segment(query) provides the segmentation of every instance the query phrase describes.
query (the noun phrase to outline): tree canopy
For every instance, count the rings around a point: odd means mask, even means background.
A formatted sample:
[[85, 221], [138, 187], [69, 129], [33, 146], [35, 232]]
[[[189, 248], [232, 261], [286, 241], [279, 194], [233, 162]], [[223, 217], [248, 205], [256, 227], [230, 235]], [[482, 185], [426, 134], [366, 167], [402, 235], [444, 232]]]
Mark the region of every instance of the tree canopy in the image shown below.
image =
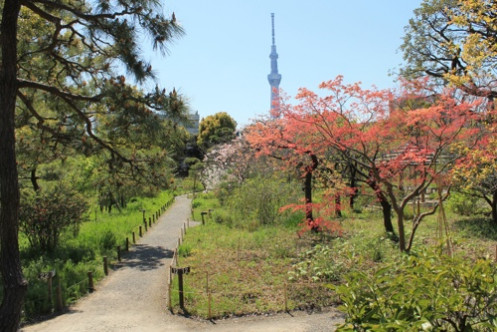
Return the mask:
[[497, 4], [484, 0], [423, 0], [419, 8], [414, 11], [414, 16], [405, 28], [406, 33], [401, 48], [404, 54], [405, 65], [401, 72], [403, 76], [412, 78], [427, 75], [438, 79], [445, 84], [453, 84], [469, 95], [484, 96], [494, 100], [497, 93], [493, 82], [495, 81], [497, 65], [496, 57], [497, 53]]
[[[359, 178], [372, 189], [379, 200], [387, 200], [397, 215], [397, 228], [400, 251], [411, 250], [415, 233], [423, 218], [436, 212], [437, 206], [414, 216], [409, 239], [405, 227], [405, 209], [407, 204], [431, 185], [443, 188], [450, 175], [450, 170], [463, 156], [451, 153], [451, 149], [460, 143], [473, 147], [478, 137], [478, 129], [470, 125], [476, 120], [473, 110], [479, 102], [466, 102], [456, 91], [448, 89], [435, 95], [428, 80], [406, 82], [399, 92], [363, 89], [359, 84], [345, 84], [341, 76], [332, 80], [324, 82], [319, 87], [327, 94], [322, 97], [317, 93], [302, 87], [296, 97], [299, 102], [296, 106], [283, 105], [281, 118], [255, 124], [247, 139], [261, 154], [277, 156], [291, 167], [301, 167], [303, 179], [313, 175], [320, 162], [333, 163], [338, 166], [329, 167], [328, 174], [343, 165], [353, 164]], [[331, 194], [319, 204], [313, 203], [307, 193], [304, 207], [307, 213], [307, 219], [314, 229], [327, 219], [314, 217], [309, 213], [312, 208], [322, 209], [336, 201], [337, 195], [349, 194], [355, 189], [333, 182], [333, 190], [326, 193]]]
[[232, 140], [235, 136], [236, 127], [237, 123], [230, 115], [225, 112], [219, 112], [217, 113], [206, 117], [201, 120], [197, 140], [198, 145], [206, 149], [210, 148], [214, 145], [228, 142]]

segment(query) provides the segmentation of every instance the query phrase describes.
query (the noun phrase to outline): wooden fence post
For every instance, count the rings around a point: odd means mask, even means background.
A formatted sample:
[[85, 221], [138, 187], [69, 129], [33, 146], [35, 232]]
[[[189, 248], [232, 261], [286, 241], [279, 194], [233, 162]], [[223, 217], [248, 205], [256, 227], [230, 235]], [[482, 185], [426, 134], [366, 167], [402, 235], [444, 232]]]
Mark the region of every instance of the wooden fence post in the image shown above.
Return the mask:
[[64, 306], [63, 303], [62, 293], [61, 280], [60, 276], [56, 279], [58, 279], [58, 281], [56, 289], [56, 310], [57, 312], [61, 312], [62, 311]]
[[91, 294], [94, 290], [94, 286], [93, 277], [92, 271], [88, 271], [88, 277], [89, 283], [88, 290]]
[[152, 225], [152, 219], [153, 218], [149, 217], [149, 227], [153, 226]]
[[125, 251], [128, 252], [129, 250], [129, 239], [130, 238], [126, 237], [125, 244]]
[[178, 282], [179, 300], [179, 304], [181, 309], [184, 309], [184, 299], [183, 280], [183, 270], [179, 269], [178, 270]]
[[133, 244], [136, 244], [136, 238], [135, 233], [133, 230], [132, 235]]
[[[172, 297], [171, 293], [172, 289], [172, 279], [170, 279], [170, 281], [168, 285], [168, 305], [169, 309], [172, 313], [173, 310], [172, 305]], [[172, 268], [170, 265], [170, 275], [171, 273], [171, 268]]]
[[211, 319], [212, 318], [211, 307], [212, 300], [210, 291], [208, 294], [208, 319]]
[[212, 316], [211, 311], [211, 294], [209, 288], [209, 274], [207, 270], [206, 275], [206, 293], [208, 297], [208, 319], [211, 319]]
[[48, 274], [47, 282], [48, 290], [48, 299], [50, 304], [50, 308], [52, 308], [53, 300], [53, 275], [50, 271]]
[[142, 237], [142, 226], [139, 226], [139, 236]]
[[104, 271], [104, 273], [107, 277], [108, 273], [108, 260], [107, 256], [104, 256], [103, 259]]
[[145, 219], [144, 224], [144, 228], [146, 233], [148, 230], [147, 223]]
[[284, 298], [285, 312], [288, 312], [287, 296], [287, 284], [285, 281], [284, 286]]

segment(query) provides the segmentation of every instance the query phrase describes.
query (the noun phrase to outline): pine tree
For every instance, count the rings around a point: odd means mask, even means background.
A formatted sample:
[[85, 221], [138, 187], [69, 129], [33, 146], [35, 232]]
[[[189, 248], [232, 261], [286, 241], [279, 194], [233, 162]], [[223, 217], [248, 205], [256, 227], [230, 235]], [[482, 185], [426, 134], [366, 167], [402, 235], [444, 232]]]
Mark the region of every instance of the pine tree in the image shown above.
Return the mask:
[[[52, 126], [45, 113], [38, 106], [41, 100], [50, 100], [58, 120], [66, 120], [63, 127], [74, 124], [75, 131], [97, 144], [117, 159], [133, 168], [134, 160], [120, 150], [108, 136], [99, 136], [97, 118], [110, 114], [121, 117], [165, 109], [173, 116], [180, 116], [184, 108], [181, 103], [170, 106], [171, 97], [160, 89], [148, 94], [138, 93], [127, 84], [124, 76], [114, 75], [112, 67], [124, 66], [135, 81], [140, 83], [153, 78], [152, 67], [141, 58], [138, 40], [145, 35], [151, 40], [154, 48], [165, 54], [168, 41], [183, 33], [174, 16], [166, 17], [156, 0], [98, 0], [94, 1], [44, 0], [6, 0], [3, 4], [0, 29], [1, 62], [0, 67], [0, 265], [3, 285], [3, 299], [0, 308], [0, 331], [17, 331], [23, 300], [27, 285], [22, 273], [18, 245], [19, 189], [15, 146], [16, 142], [15, 129], [17, 104], [24, 109], [27, 115], [36, 119], [40, 127], [52, 132], [54, 138], [71, 138], [58, 126]], [[25, 31], [30, 29], [45, 32], [31, 36]]]

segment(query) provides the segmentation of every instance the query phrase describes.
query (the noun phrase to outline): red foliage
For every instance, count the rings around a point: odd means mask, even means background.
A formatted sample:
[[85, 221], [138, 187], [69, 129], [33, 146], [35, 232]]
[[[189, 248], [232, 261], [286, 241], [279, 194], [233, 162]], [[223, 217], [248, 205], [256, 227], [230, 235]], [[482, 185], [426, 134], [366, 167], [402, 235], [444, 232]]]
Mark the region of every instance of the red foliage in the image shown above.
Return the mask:
[[[409, 250], [416, 229], [424, 215], [418, 215], [414, 222], [410, 240], [406, 245], [404, 226], [404, 209], [408, 203], [433, 183], [441, 183], [446, 180], [449, 169], [462, 157], [452, 153], [451, 148], [456, 144], [474, 144], [479, 130], [473, 125], [476, 119], [475, 109], [479, 106], [480, 100], [468, 102], [459, 97], [457, 92], [449, 89], [435, 94], [428, 80], [404, 82], [399, 91], [362, 89], [358, 83], [344, 84], [342, 75], [332, 80], [322, 83], [319, 87], [327, 93], [323, 97], [302, 87], [296, 97], [299, 102], [296, 106], [280, 105], [281, 117], [274, 120], [256, 123], [249, 132], [247, 139], [257, 150], [259, 154], [272, 155], [285, 161], [287, 167], [301, 166], [303, 175], [310, 173], [309, 163], [301, 162], [305, 156], [316, 156], [321, 160], [326, 160], [330, 155], [339, 154], [343, 159], [356, 163], [363, 178], [375, 183], [375, 188], [381, 196], [388, 198], [397, 215], [397, 223], [401, 250]], [[317, 219], [308, 221], [308, 226], [321, 222]], [[306, 202], [304, 208], [308, 209], [316, 206]]]

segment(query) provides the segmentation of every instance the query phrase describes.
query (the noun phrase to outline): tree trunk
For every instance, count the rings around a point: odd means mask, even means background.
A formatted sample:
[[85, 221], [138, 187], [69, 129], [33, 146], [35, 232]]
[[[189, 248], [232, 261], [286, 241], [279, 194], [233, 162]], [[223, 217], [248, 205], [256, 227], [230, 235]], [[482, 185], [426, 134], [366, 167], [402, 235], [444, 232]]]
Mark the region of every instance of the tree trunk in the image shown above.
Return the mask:
[[385, 231], [388, 233], [395, 234], [394, 229], [391, 218], [392, 207], [382, 191], [380, 189], [375, 180], [370, 180], [366, 182], [374, 192], [379, 201], [382, 208], [383, 219], [384, 223]]
[[391, 216], [392, 210], [391, 204], [386, 200], [382, 194], [378, 196], [382, 196], [383, 198], [379, 197], [380, 199], [380, 204], [382, 208], [383, 219], [385, 231], [389, 233], [395, 234], [394, 229], [392, 222]]
[[340, 218], [342, 217], [341, 208], [341, 196], [338, 194], [336, 194], [335, 197], [335, 217]]
[[40, 188], [38, 182], [37, 183], [38, 177], [36, 175], [36, 168], [33, 168], [31, 171], [31, 181], [33, 188], [33, 189], [36, 193]]
[[306, 204], [305, 213], [305, 217], [308, 223], [313, 220], [313, 213], [311, 203], [312, 205], [312, 171], [307, 170], [305, 175], [304, 182], [304, 186], [305, 206]]
[[355, 165], [350, 164], [350, 179], [349, 186], [353, 191], [349, 198], [349, 204], [351, 209], [353, 210], [354, 208], [355, 198], [356, 198], [358, 194], [358, 190], [356, 186], [357, 184], [357, 178], [356, 180], [357, 175], [357, 171], [355, 167]]
[[305, 208], [305, 216], [307, 224], [311, 226], [311, 231], [319, 231], [319, 226], [315, 225], [314, 222], [312, 204], [312, 177], [313, 171], [317, 168], [318, 164], [318, 159], [314, 154], [310, 154], [312, 161], [311, 165], [307, 166], [304, 181]]
[[0, 48], [2, 52], [2, 61], [0, 69], [0, 251], [0, 267], [3, 284], [3, 298], [0, 307], [0, 331], [17, 331], [19, 324], [23, 301], [27, 287], [27, 283], [23, 276], [22, 272], [19, 252], [18, 239], [19, 190], [15, 148], [15, 110], [17, 90], [17, 68], [16, 64], [17, 54], [17, 22], [20, 9], [20, 0], [5, 0], [3, 8], [2, 19], [0, 27]]
[[397, 211], [397, 217], [399, 244], [399, 248], [401, 252], [406, 252], [406, 244], [405, 237], [404, 222], [404, 218], [403, 211]]
[[496, 225], [497, 227], [497, 191], [495, 191], [492, 196], [492, 202], [491, 206], [492, 214], [492, 220], [495, 226]]

